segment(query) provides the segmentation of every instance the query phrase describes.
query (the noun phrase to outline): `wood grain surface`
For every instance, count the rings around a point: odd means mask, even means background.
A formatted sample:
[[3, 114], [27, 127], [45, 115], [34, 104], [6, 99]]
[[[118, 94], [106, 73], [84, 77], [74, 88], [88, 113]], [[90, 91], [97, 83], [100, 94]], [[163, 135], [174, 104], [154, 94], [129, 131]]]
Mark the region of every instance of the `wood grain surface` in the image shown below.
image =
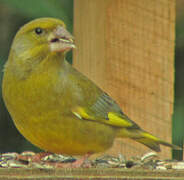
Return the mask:
[[[153, 0], [155, 1], [141, 0], [137, 1], [133, 0], [78, 0], [74, 2], [74, 32], [77, 48], [74, 52], [74, 65], [77, 69], [85, 74], [116, 100], [126, 114], [144, 129], [149, 132], [171, 143], [171, 121], [173, 110], [174, 78], [174, 52], [175, 30], [175, 0]], [[113, 148], [109, 152], [113, 154], [123, 153], [127, 157], [140, 155], [151, 150], [131, 140], [118, 139], [114, 144]], [[170, 149], [163, 147], [160, 157], [169, 158], [171, 153]]]
[[164, 180], [183, 180], [184, 175], [184, 171], [169, 170], [165, 171], [153, 170], [134, 170], [118, 168], [95, 168], [85, 169], [81, 168], [73, 169], [62, 169], [64, 168], [58, 169], [60, 168], [54, 169], [35, 169], [27, 168], [29, 169], [7, 168], [3, 168], [5, 169], [0, 169], [0, 180], [73, 180], [71, 179], [78, 180], [88, 180], [86, 179], [95, 180], [148, 180], [159, 180], [157, 179]]

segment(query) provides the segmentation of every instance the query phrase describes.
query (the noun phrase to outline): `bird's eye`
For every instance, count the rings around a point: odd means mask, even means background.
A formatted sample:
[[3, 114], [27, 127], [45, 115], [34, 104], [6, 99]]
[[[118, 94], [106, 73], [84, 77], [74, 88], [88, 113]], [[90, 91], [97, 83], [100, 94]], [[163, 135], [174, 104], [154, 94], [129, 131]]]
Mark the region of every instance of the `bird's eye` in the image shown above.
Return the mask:
[[39, 35], [42, 34], [43, 30], [44, 29], [37, 27], [39, 28], [35, 28], [35, 33]]

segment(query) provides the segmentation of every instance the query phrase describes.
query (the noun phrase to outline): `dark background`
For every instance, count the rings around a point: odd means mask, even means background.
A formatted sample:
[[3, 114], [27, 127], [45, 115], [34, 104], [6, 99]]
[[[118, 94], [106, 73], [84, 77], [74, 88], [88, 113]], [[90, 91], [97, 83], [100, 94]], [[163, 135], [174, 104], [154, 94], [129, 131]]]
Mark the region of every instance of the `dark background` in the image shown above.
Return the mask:
[[[13, 38], [19, 27], [31, 20], [40, 17], [54, 17], [62, 19], [66, 24], [69, 31], [72, 32], [73, 24], [73, 0], [19, 0], [0, 0], [0, 152], [13, 152], [11, 151], [21, 152], [27, 150], [39, 151], [39, 149], [34, 146], [24, 139], [19, 133], [15, 127], [4, 105], [1, 94], [1, 84], [3, 72], [2, 73], [3, 65], [7, 59], [11, 43]], [[175, 101], [173, 121], [173, 142], [179, 145], [183, 145], [183, 135], [184, 119], [183, 121], [184, 113], [184, 85], [183, 81], [184, 77], [184, 0], [177, 0], [176, 19], [176, 37], [175, 60]], [[175, 152], [174, 157], [182, 158], [182, 152]], [[72, 61], [72, 54], [70, 52], [67, 56], [71, 63]]]

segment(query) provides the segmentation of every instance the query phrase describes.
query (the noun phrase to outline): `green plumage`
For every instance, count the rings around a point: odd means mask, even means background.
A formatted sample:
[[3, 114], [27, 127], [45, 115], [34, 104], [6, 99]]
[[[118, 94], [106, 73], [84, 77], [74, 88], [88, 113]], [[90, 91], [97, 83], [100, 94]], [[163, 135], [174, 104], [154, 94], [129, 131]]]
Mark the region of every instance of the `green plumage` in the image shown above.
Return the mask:
[[[179, 149], [177, 146], [167, 143], [144, 131], [126, 115], [122, 111], [115, 101], [98, 87], [90, 80], [71, 66], [65, 59], [65, 55], [67, 51], [74, 47], [72, 37], [69, 32], [65, 29], [65, 25], [62, 21], [50, 18], [42, 18], [33, 21], [27, 24], [20, 29], [14, 39], [11, 49], [9, 57], [4, 69], [3, 86], [3, 98], [12, 118], [20, 132], [30, 141], [34, 144], [45, 150], [55, 153], [61, 153], [71, 155], [102, 152], [113, 146], [113, 142], [116, 137], [126, 138], [130, 138], [143, 144], [156, 151], [160, 151], [160, 144]], [[41, 34], [34, 30], [38, 28], [41, 29]]]

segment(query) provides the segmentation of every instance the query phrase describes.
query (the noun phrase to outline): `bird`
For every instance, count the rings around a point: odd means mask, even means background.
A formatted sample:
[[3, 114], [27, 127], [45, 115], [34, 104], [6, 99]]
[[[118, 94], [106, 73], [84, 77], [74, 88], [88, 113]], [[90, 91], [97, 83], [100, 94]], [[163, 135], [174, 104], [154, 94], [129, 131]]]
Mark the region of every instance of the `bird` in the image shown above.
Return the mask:
[[113, 145], [114, 139], [118, 137], [123, 138], [130, 138], [140, 143], [157, 152], [161, 150], [159, 145], [164, 145], [176, 149], [181, 149], [177, 146], [167, 142], [159, 138], [144, 130], [127, 116], [116, 102], [105, 92], [94, 83], [94, 82], [78, 71], [66, 61], [66, 53], [75, 48], [74, 38], [71, 33], [67, 30], [64, 22], [59, 19], [46, 17], [33, 20], [22, 26], [18, 31], [13, 40], [8, 59], [4, 67], [4, 73], [2, 87], [3, 98], [6, 106], [17, 128], [24, 137], [33, 144], [48, 152], [70, 155], [79, 155], [92, 154], [106, 151]]

